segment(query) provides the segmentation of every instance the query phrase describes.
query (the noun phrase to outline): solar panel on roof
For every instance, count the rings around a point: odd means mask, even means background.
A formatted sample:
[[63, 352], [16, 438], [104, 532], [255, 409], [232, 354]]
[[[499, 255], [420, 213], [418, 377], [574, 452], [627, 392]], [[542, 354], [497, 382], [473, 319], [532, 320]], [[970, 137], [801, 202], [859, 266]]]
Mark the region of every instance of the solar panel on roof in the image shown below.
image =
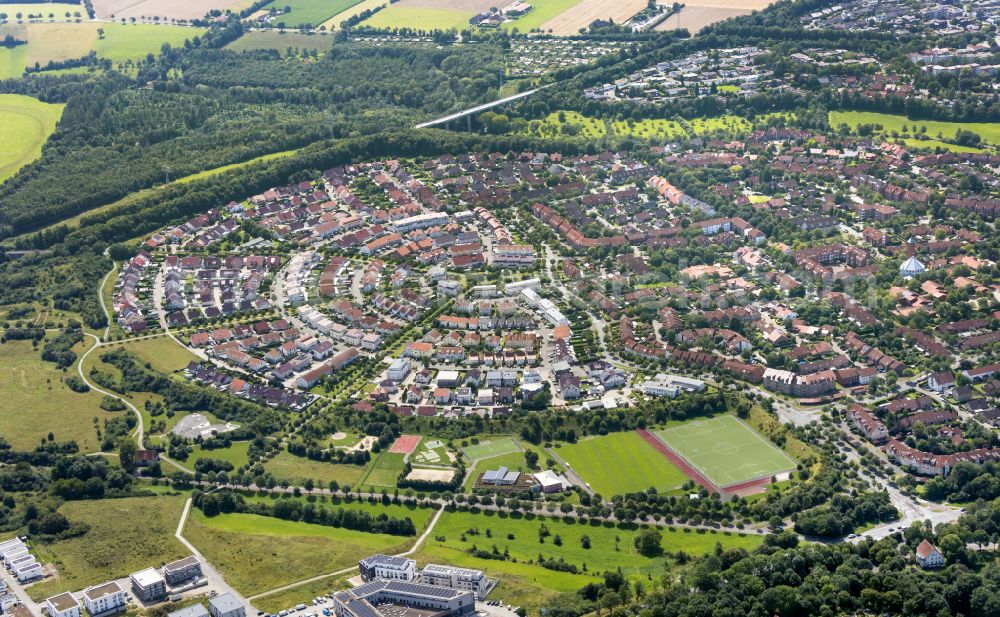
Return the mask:
[[463, 593], [462, 591], [449, 588], [398, 581], [390, 581], [386, 588], [387, 590], [414, 595], [418, 595], [443, 599], [451, 598]]

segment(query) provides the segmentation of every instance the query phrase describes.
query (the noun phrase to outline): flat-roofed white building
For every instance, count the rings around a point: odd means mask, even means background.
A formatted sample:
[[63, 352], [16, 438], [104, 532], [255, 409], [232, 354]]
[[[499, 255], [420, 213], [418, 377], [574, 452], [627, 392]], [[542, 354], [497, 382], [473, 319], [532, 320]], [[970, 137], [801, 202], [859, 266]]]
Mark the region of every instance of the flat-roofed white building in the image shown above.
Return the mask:
[[14, 573], [20, 583], [34, 580], [43, 577], [42, 565], [32, 559], [31, 563], [20, 566], [14, 570]]
[[202, 570], [201, 563], [196, 556], [192, 556], [166, 564], [163, 568], [163, 575], [166, 581], [171, 585], [176, 585], [202, 576]]
[[166, 595], [166, 582], [162, 575], [153, 568], [148, 568], [144, 570], [136, 572], [130, 575], [130, 580], [133, 591], [138, 599], [145, 603], [156, 602], [163, 599]]
[[82, 609], [80, 602], [70, 593], [66, 592], [46, 599], [45, 604], [49, 617], [81, 617]]
[[85, 588], [82, 593], [84, 606], [91, 617], [99, 617], [123, 612], [126, 608], [125, 591], [115, 580]]
[[477, 599], [484, 598], [489, 589], [489, 580], [481, 570], [477, 570], [437, 564], [429, 564], [422, 569], [420, 582], [429, 585], [471, 591], [476, 595]]
[[377, 579], [411, 581], [415, 579], [417, 575], [415, 561], [407, 558], [377, 554], [365, 558], [359, 561], [359, 572], [362, 578], [366, 582]]

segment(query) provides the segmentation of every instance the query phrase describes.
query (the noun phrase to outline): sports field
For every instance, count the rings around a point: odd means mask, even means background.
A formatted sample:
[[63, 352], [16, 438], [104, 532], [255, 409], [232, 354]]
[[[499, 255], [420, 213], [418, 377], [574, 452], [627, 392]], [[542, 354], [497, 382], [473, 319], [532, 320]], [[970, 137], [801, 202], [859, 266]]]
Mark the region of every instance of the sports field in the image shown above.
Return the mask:
[[419, 435], [401, 435], [389, 449], [389, 453], [411, 454], [416, 449], [420, 442], [422, 437]]
[[586, 439], [574, 444], [565, 445], [553, 451], [561, 458], [597, 492], [605, 497], [630, 492], [638, 492], [653, 487], [660, 491], [669, 491], [682, 486], [688, 479], [681, 471], [634, 432], [622, 432]]
[[478, 444], [469, 446], [462, 448], [463, 452], [469, 459], [473, 461], [521, 451], [521, 449], [515, 440], [510, 437], [504, 437], [489, 441], [482, 441]]
[[12, 94], [0, 95], [0, 144], [4, 144], [0, 151], [0, 183], [12, 176], [22, 167], [38, 158], [41, 154], [42, 146], [54, 130], [64, 108], [63, 104], [48, 104], [27, 96]]
[[710, 419], [690, 421], [653, 432], [717, 486], [724, 487], [760, 477], [794, 469], [796, 464], [794, 460], [734, 416], [721, 416]]

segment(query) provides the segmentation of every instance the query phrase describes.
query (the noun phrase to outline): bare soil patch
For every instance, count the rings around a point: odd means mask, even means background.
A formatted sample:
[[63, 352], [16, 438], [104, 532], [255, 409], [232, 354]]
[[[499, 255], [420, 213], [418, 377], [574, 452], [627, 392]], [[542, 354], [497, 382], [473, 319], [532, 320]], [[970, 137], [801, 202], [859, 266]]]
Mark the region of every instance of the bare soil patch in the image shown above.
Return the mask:
[[406, 477], [407, 480], [434, 482], [448, 482], [453, 479], [455, 471], [453, 470], [415, 468]]
[[[750, 14], [753, 9], [747, 8], [730, 8], [714, 6], [694, 6], [687, 3], [678, 14], [670, 17], [655, 28], [659, 31], [673, 30], [682, 28], [686, 29], [693, 35], [697, 33], [702, 29], [710, 25], [726, 19]], [[734, 4], [750, 4], [752, 0], [734, 2]]]

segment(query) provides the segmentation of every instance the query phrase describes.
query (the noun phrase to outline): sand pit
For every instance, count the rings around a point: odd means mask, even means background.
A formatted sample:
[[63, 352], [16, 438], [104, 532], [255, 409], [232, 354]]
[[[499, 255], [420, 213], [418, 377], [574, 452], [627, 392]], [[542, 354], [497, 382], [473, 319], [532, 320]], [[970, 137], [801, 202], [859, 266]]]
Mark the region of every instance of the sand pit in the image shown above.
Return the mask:
[[450, 482], [454, 477], [455, 471], [442, 469], [430, 469], [414, 468], [406, 477], [407, 480], [434, 482]]
[[366, 436], [358, 443], [350, 447], [347, 451], [350, 452], [358, 451], [362, 450], [371, 451], [373, 445], [377, 442], [377, 438], [373, 436]]

